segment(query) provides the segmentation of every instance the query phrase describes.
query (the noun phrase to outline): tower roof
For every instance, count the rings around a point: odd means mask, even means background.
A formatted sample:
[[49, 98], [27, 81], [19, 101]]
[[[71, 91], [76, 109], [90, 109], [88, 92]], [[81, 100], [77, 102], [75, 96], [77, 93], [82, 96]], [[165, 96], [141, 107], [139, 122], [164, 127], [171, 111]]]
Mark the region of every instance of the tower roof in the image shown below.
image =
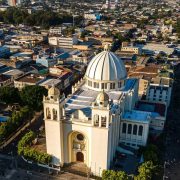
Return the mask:
[[100, 102], [109, 101], [109, 97], [107, 93], [103, 91], [99, 93], [96, 99], [96, 100]]
[[60, 96], [60, 93], [59, 89], [54, 86], [52, 86], [48, 91], [48, 95], [51, 96]]

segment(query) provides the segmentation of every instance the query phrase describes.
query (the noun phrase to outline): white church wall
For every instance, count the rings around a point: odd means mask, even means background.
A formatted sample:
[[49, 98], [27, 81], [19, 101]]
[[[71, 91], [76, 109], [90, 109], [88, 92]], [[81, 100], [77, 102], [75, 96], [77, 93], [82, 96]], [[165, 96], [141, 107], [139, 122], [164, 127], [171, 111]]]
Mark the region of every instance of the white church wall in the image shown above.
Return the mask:
[[79, 123], [73, 124], [66, 122], [68, 123], [63, 123], [64, 135], [65, 139], [64, 137], [64, 157], [65, 163], [70, 163], [73, 158], [74, 157], [70, 157], [70, 150], [69, 137], [72, 132], [77, 132], [81, 133], [86, 137], [87, 141], [87, 143], [86, 152], [83, 152], [84, 156], [84, 160], [87, 165], [89, 165], [89, 161], [90, 157], [89, 150], [91, 147], [91, 127], [89, 126], [83, 125], [83, 123]]
[[46, 141], [47, 153], [52, 155], [53, 156], [53, 160], [52, 163], [58, 165], [59, 165], [61, 160], [60, 161], [61, 149], [61, 138], [63, 137], [60, 137], [60, 122], [51, 120], [46, 120], [45, 123]]
[[91, 136], [92, 140], [92, 145], [90, 150], [91, 156], [90, 163], [91, 171], [95, 174], [99, 176], [101, 175], [103, 169], [107, 169], [108, 162], [107, 164], [108, 158], [108, 138], [109, 130], [105, 128], [94, 128], [96, 127], [92, 128], [92, 132]]

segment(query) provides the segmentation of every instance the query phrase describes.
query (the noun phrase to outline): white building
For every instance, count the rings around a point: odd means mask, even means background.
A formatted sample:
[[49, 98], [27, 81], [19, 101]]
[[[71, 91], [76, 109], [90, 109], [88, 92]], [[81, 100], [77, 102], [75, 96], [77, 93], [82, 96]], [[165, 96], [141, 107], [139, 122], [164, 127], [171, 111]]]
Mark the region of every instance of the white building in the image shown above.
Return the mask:
[[73, 48], [73, 45], [76, 45], [78, 42], [77, 36], [75, 35], [71, 36], [73, 37], [65, 37], [61, 36], [63, 37], [59, 37], [53, 36], [48, 38], [49, 44], [52, 45], [57, 46], [63, 48]]
[[157, 78], [153, 78], [151, 81], [149, 86], [148, 87], [146, 99], [149, 101], [160, 102], [166, 102], [167, 104], [167, 106], [169, 106], [171, 98], [172, 86], [172, 80], [168, 78], [158, 77]]
[[135, 148], [146, 145], [149, 131], [149, 126], [151, 118], [151, 114], [147, 112], [133, 110], [138, 99], [138, 79], [127, 79], [127, 75], [125, 67], [120, 58], [106, 48], [105, 50], [94, 57], [89, 64], [85, 75], [84, 79], [79, 82], [72, 87], [72, 94], [67, 99], [61, 94], [57, 88], [53, 87], [49, 88], [48, 96], [43, 98], [46, 139], [47, 153], [52, 154], [53, 158], [52, 162], [53, 164], [62, 166], [67, 163], [76, 162], [84, 162], [87, 166], [91, 168], [91, 172], [97, 175], [100, 175], [103, 169], [109, 169], [112, 163], [116, 153], [119, 149], [119, 143], [123, 143]]
[[139, 47], [133, 46], [133, 45], [126, 42], [123, 42], [122, 44], [121, 51], [126, 52], [135, 53], [133, 54], [141, 55], [141, 48]]
[[52, 34], [61, 34], [62, 32], [62, 27], [52, 27], [49, 29], [49, 33]]

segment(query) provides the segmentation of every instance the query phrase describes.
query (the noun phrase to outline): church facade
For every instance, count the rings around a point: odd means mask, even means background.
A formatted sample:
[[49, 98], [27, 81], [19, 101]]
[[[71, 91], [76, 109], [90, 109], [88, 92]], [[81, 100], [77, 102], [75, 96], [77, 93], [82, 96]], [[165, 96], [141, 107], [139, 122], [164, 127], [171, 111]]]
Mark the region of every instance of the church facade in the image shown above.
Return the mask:
[[137, 149], [140, 146], [145, 146], [148, 138], [151, 115], [148, 112], [135, 110], [135, 105], [138, 100], [138, 79], [128, 79], [126, 70], [124, 65], [120, 58], [106, 49], [94, 57], [89, 64], [84, 78], [72, 87], [72, 94], [65, 98], [63, 94], [61, 94], [57, 88], [51, 87], [48, 92], [48, 96], [43, 98], [44, 108], [44, 115], [47, 152], [53, 156], [53, 164], [62, 166], [65, 164], [75, 162], [84, 162], [91, 170], [91, 172], [97, 175], [101, 174], [103, 169], [109, 169], [118, 150], [120, 142]]

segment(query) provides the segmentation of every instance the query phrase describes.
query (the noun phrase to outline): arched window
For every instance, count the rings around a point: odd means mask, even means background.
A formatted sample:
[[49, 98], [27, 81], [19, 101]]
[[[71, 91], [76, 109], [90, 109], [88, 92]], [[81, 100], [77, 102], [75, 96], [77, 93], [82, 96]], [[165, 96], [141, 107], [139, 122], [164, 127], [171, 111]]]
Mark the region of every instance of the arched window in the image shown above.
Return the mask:
[[53, 120], [57, 120], [57, 109], [56, 111], [53, 107]]
[[137, 135], [137, 125], [134, 125], [133, 128], [133, 135]]
[[99, 126], [99, 115], [95, 115], [94, 117], [95, 117], [94, 125], [97, 126]]
[[118, 88], [121, 88], [121, 82], [118, 82]]
[[141, 125], [140, 124], [139, 129], [138, 135], [141, 136], [142, 136], [143, 132], [143, 126]]
[[51, 119], [51, 113], [49, 108], [46, 108], [46, 115], [47, 119]]
[[132, 125], [130, 124], [128, 124], [128, 134], [131, 134], [132, 129]]
[[127, 127], [126, 123], [123, 123], [122, 133], [126, 133], [126, 129]]
[[105, 117], [101, 117], [101, 125], [102, 127], [106, 127], [106, 115]]

